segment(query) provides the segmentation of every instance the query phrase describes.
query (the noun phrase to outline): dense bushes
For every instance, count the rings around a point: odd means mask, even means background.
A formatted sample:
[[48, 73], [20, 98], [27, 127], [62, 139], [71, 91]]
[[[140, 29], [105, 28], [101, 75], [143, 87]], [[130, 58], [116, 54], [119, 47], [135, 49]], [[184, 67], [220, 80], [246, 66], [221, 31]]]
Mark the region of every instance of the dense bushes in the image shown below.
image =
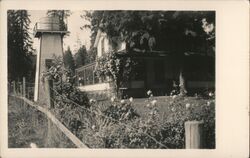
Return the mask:
[[89, 110], [80, 109], [63, 99], [61, 99], [61, 104], [64, 107], [58, 111], [61, 111], [60, 115], [63, 120], [70, 129], [91, 148], [171, 148], [176, 149], [185, 148], [185, 136], [184, 122], [192, 120], [204, 121], [204, 128], [206, 144], [205, 148], [215, 148], [215, 110], [214, 99], [190, 98], [178, 96], [169, 97], [162, 106], [166, 106], [162, 114], [163, 109], [158, 102], [152, 95], [144, 102], [145, 113], [141, 116], [141, 112], [136, 110], [136, 106], [133, 102], [131, 98], [126, 100], [118, 100], [106, 101], [104, 106], [102, 102], [98, 102], [92, 99], [89, 102]]
[[126, 102], [125, 100], [121, 100], [120, 103], [118, 102], [113, 101], [113, 102], [112, 106], [110, 106], [103, 112], [106, 116], [111, 118], [117, 121], [130, 120], [134, 119], [139, 117], [138, 113], [132, 108], [130, 100], [128, 103], [128, 101]]
[[[205, 100], [200, 98], [187, 98], [179, 96], [168, 98], [168, 102], [166, 102], [164, 106], [168, 106], [163, 116], [160, 112], [160, 107], [158, 107], [158, 101], [151, 96], [145, 103], [146, 113], [145, 117], [136, 115], [133, 119], [123, 119], [124, 115], [120, 115], [120, 108], [129, 104], [131, 104], [129, 100], [123, 100], [120, 102], [112, 102], [108, 107], [109, 110], [102, 111], [105, 115], [120, 121], [116, 122], [108, 121], [107, 118], [105, 124], [94, 125], [95, 129], [87, 130], [85, 132], [89, 133], [84, 140], [89, 143], [90, 146], [100, 148], [185, 148], [185, 142], [184, 133], [185, 135], [184, 123], [189, 120], [202, 120], [204, 123], [205, 138], [207, 142], [205, 148], [215, 148], [215, 111], [214, 100], [212, 99]], [[130, 109], [137, 113], [133, 105], [130, 105]], [[98, 139], [99, 143], [93, 142]], [[106, 111], [112, 111], [111, 114]], [[96, 102], [94, 106], [98, 106]], [[92, 140], [90, 142], [85, 140]]]
[[[119, 100], [113, 97], [112, 97], [110, 101], [101, 102], [94, 99], [89, 99], [85, 93], [79, 91], [74, 85], [74, 79], [69, 71], [65, 70], [59, 63], [52, 65], [48, 72], [44, 76], [50, 77], [54, 82], [54, 88], [55, 92], [53, 97], [55, 104], [54, 113], [68, 128], [86, 144], [91, 148], [185, 148], [185, 136], [184, 122], [192, 120], [204, 121], [204, 128], [206, 143], [206, 148], [215, 148], [215, 111], [214, 96], [211, 92], [206, 98], [192, 97], [185, 97], [177, 95], [174, 95], [170, 97], [165, 97], [165, 100], [161, 101], [154, 97], [152, 91], [147, 91], [148, 99], [138, 105], [135, 104], [133, 98], [131, 98], [124, 100]], [[141, 106], [142, 111], [138, 110], [138, 106]]]
[[83, 120], [84, 116], [87, 113], [83, 110], [90, 108], [89, 100], [86, 93], [82, 92], [76, 87], [75, 88], [74, 79], [75, 79], [73, 75], [74, 74], [70, 69], [66, 69], [63, 65], [64, 65], [61, 57], [57, 57], [55, 56], [53, 61], [52, 62], [48, 71], [44, 72], [43, 71], [42, 79], [43, 83], [46, 79], [53, 81], [53, 86], [49, 88], [53, 95], [52, 100], [55, 108], [51, 109], [55, 114], [63, 123], [65, 125], [73, 132], [76, 134], [82, 128], [83, 124]]

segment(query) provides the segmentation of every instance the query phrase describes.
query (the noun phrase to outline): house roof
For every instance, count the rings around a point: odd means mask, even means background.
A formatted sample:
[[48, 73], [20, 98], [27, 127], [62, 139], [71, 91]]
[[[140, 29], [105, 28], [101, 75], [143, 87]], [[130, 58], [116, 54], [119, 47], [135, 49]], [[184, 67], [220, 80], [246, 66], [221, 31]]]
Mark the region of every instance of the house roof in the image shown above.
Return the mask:
[[98, 45], [102, 32], [103, 33], [99, 28], [95, 39], [94, 46], [95, 49]]

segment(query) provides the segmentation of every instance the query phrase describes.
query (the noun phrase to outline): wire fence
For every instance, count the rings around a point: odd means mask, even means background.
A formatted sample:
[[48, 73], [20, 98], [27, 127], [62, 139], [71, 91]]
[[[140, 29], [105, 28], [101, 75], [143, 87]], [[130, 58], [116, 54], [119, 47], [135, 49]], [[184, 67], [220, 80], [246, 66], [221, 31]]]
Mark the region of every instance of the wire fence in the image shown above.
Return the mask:
[[21, 83], [20, 81], [18, 82], [14, 81], [10, 83], [8, 83], [8, 93], [10, 94], [22, 96], [28, 98], [26, 99], [34, 100], [34, 93], [35, 87], [35, 83], [27, 82], [24, 80]]
[[[47, 111], [55, 116], [55, 119], [58, 119], [60, 123], [67, 127], [76, 137], [86, 145], [91, 148], [95, 148], [97, 146], [90, 146], [93, 145], [89, 142], [93, 141], [93, 135], [99, 134], [99, 137], [95, 137], [95, 141], [101, 141], [99, 139], [106, 138], [102, 136], [104, 135], [100, 129], [93, 129], [93, 126], [98, 125], [104, 129], [108, 126], [111, 130], [107, 132], [113, 132], [112, 128], [117, 126], [122, 127], [120, 132], [127, 131], [134, 131], [132, 132], [144, 135], [150, 142], [156, 144], [156, 147], [166, 149], [168, 148], [162, 141], [149, 132], [142, 130], [133, 124], [129, 124], [125, 121], [121, 119], [115, 119], [104, 112], [106, 107], [103, 109], [97, 104], [91, 104], [91, 106], [80, 105], [80, 104], [70, 98], [60, 90], [61, 85], [55, 84], [48, 88], [51, 94], [53, 95], [49, 95], [51, 101], [54, 106], [52, 108], [48, 104]], [[34, 100], [35, 87], [44, 88], [44, 84], [40, 83], [36, 85], [36, 83], [28, 82], [23, 78], [22, 82], [14, 82], [8, 83], [8, 91], [10, 95], [15, 96], [19, 96], [19, 98], [26, 98], [30, 100]], [[185, 123], [185, 136], [189, 138], [185, 140], [186, 148], [200, 148], [203, 140], [200, 128], [202, 128], [203, 124], [198, 126], [199, 122], [195, 121], [190, 123], [188, 122]], [[36, 106], [40, 103], [37, 101]], [[108, 137], [107, 139], [113, 139]], [[195, 130], [190, 130], [194, 128]], [[59, 88], [57, 91], [57, 89], [54, 88]]]
[[[166, 146], [159, 141], [158, 141], [152, 136], [146, 133], [147, 132], [137, 131], [139, 130], [135, 128], [131, 126], [130, 126], [123, 122], [119, 120], [114, 119], [110, 117], [109, 117], [101, 112], [96, 110], [94, 110], [90, 108], [86, 108], [71, 100], [57, 92], [55, 89], [51, 88], [50, 88], [51, 90], [64, 99], [72, 103], [72, 104], [76, 105], [76, 109], [80, 108], [84, 112], [89, 112], [91, 114], [97, 115], [103, 119], [107, 119], [105, 120], [116, 123], [129, 129], [130, 130], [132, 130], [143, 134], [150, 139], [151, 139], [157, 144], [164, 148], [167, 148], [167, 146]], [[86, 121], [86, 119], [95, 120], [90, 118], [85, 118]], [[92, 115], [86, 115], [89, 117], [94, 116]], [[54, 103], [57, 104], [55, 100], [53, 98]]]
[[[159, 141], [154, 138], [154, 137], [143, 131], [139, 131], [135, 128], [131, 126], [120, 120], [113, 119], [113, 118], [106, 115], [97, 107], [96, 106], [86, 107], [75, 102], [68, 98], [64, 95], [59, 93], [55, 88], [50, 87], [50, 90], [54, 93], [52, 98], [50, 98], [54, 105], [54, 109], [50, 109], [62, 123], [73, 132], [76, 136], [81, 137], [80, 139], [84, 140], [83, 135], [85, 134], [80, 134], [79, 130], [87, 129], [92, 130], [93, 125], [100, 124], [104, 124], [102, 125], [107, 126], [114, 123], [127, 129], [136, 132], [140, 133], [144, 135], [153, 141], [157, 144], [162, 148], [167, 148], [167, 146], [166, 146]], [[24, 78], [23, 82], [15, 82], [9, 83], [9, 93], [15, 95], [22, 96], [30, 100], [34, 100], [34, 95], [35, 83], [26, 82]], [[62, 100], [64, 101], [62, 102], [58, 103], [58, 97]], [[66, 106], [70, 104], [75, 106]], [[89, 143], [87, 142], [83, 142], [87, 144]], [[37, 85], [41, 85], [41, 83]], [[99, 121], [98, 123], [96, 122]]]

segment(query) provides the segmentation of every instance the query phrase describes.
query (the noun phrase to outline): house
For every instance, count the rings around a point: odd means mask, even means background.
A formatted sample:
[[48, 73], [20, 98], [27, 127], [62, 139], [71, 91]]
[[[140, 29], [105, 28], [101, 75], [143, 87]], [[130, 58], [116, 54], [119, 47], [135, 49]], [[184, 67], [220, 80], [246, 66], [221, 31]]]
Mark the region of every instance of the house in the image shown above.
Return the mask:
[[[177, 63], [176, 56], [173, 52], [159, 51], [148, 51], [137, 49], [130, 50], [126, 50], [126, 43], [121, 41], [118, 47], [117, 52], [120, 56], [126, 57], [130, 57], [137, 60], [137, 64], [134, 68], [134, 74], [130, 76], [129, 80], [125, 86], [119, 88], [122, 93], [124, 95], [122, 96], [145, 97], [147, 90], [152, 90], [156, 96], [169, 95], [171, 91], [175, 88], [174, 84], [178, 84], [180, 71]], [[210, 56], [202, 55], [192, 52], [185, 52], [185, 59], [183, 65], [186, 82], [186, 87], [188, 90], [189, 94], [193, 94], [199, 92], [209, 89], [214, 89], [215, 85], [215, 58]], [[89, 93], [101, 93], [110, 94], [111, 85], [107, 78], [107, 81], [102, 81], [96, 77], [94, 72], [96, 63], [92, 63], [79, 68], [76, 71], [77, 80], [77, 84], [80, 90], [85, 91]], [[97, 49], [97, 58], [101, 57], [112, 50], [112, 47], [109, 41], [107, 34], [99, 30], [97, 34], [96, 39], [94, 45]]]

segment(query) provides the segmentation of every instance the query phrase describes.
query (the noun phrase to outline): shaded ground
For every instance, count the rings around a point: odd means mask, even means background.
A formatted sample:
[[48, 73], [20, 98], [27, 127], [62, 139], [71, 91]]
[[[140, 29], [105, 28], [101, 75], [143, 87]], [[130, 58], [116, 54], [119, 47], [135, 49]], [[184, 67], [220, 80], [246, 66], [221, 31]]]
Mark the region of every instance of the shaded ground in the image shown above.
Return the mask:
[[45, 145], [46, 132], [47, 126], [47, 122], [43, 117], [41, 113], [27, 106], [20, 100], [13, 97], [9, 97], [8, 116], [8, 135], [9, 139], [8, 144], [10, 148], [26, 148], [30, 147], [30, 143], [34, 143], [35, 144], [39, 147], [44, 147]]
[[64, 148], [71, 147], [75, 147], [69, 139], [64, 136], [62, 132], [61, 132], [53, 125], [50, 126], [50, 131], [51, 135], [48, 137], [48, 121], [42, 113], [27, 105], [20, 100], [13, 97], [9, 97], [8, 102], [9, 100], [8, 111], [8, 144], [9, 148], [29, 148], [31, 143], [36, 144], [36, 146], [40, 148], [49, 147]]

